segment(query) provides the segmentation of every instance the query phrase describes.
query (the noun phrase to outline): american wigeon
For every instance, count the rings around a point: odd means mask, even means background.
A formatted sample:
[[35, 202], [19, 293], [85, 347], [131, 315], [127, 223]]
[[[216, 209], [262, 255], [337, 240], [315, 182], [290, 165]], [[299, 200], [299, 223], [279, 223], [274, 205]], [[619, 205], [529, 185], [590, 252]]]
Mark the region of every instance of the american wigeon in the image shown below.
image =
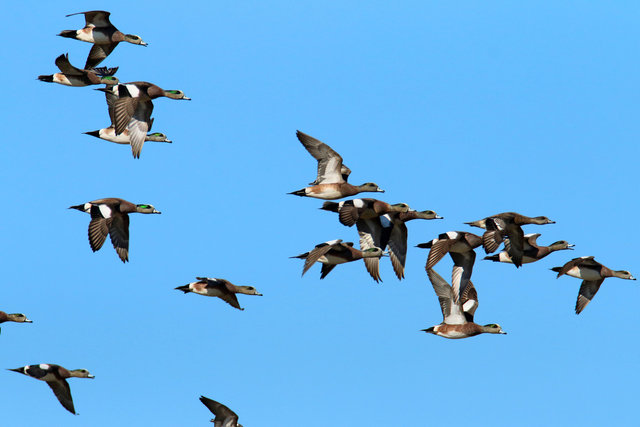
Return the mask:
[[339, 202], [324, 202], [320, 209], [339, 213], [339, 222], [348, 227], [353, 226], [358, 220], [376, 218], [382, 215], [392, 212], [407, 212], [411, 209], [406, 203], [391, 204], [372, 198], [364, 198], [360, 199], [355, 199]]
[[446, 281], [437, 273], [433, 269], [427, 270], [429, 279], [439, 300], [443, 316], [443, 322], [440, 324], [427, 329], [423, 329], [422, 331], [450, 339], [458, 339], [471, 337], [483, 333], [502, 334], [506, 334], [498, 324], [490, 324], [482, 326], [473, 322], [473, 317], [478, 304], [477, 293], [471, 281], [462, 295], [456, 294]]
[[[410, 210], [406, 212], [390, 212], [375, 218], [358, 220], [356, 224], [360, 238], [360, 246], [362, 250], [368, 249], [372, 247], [379, 247], [383, 250], [389, 248], [388, 253], [395, 273], [399, 280], [404, 279], [404, 268], [406, 261], [408, 231], [406, 222], [416, 219], [443, 219], [431, 210], [420, 211]], [[378, 263], [380, 259], [374, 258], [369, 258], [365, 260], [365, 265], [368, 271], [379, 271]]]
[[119, 135], [128, 130], [131, 147], [134, 157], [138, 158], [149, 131], [153, 123], [151, 116], [154, 107], [151, 100], [161, 97], [179, 100], [191, 100], [180, 90], [165, 90], [152, 83], [139, 81], [116, 85], [104, 88], [96, 89], [105, 92], [108, 109], [112, 124], [115, 128], [115, 134]]
[[[129, 130], [127, 129], [122, 133], [118, 135], [115, 131], [115, 128], [112, 124], [112, 126], [89, 132], [84, 132], [84, 133], [101, 139], [119, 144], [130, 145], [131, 141], [129, 134]], [[145, 142], [150, 141], [159, 142], [172, 143], [165, 134], [158, 132], [148, 133], [145, 138]], [[139, 158], [141, 152], [135, 153], [132, 148], [132, 153], [134, 158]]]
[[200, 396], [200, 400], [216, 417], [210, 421], [214, 423], [214, 427], [244, 427], [238, 423], [238, 415], [226, 406], [214, 400], [208, 398], [204, 396]]
[[54, 364], [39, 364], [35, 365], [29, 365], [22, 367], [8, 370], [20, 373], [39, 380], [44, 381], [48, 384], [63, 407], [73, 414], [76, 414], [73, 403], [69, 383], [65, 380], [68, 378], [95, 378], [85, 369], [68, 370], [61, 366]]
[[[16, 313], [10, 314], [3, 311], [0, 311], [0, 323], [8, 322], [25, 323], [32, 323], [32, 320], [29, 320], [25, 314], [20, 313]], [[0, 327], [0, 331], [1, 333], [1, 329]]]
[[232, 306], [240, 310], [245, 310], [241, 308], [237, 299], [236, 294], [241, 294], [263, 296], [253, 286], [237, 286], [224, 279], [203, 277], [196, 277], [197, 282], [192, 282], [182, 286], [177, 287], [174, 289], [182, 291], [186, 294], [190, 292], [205, 296], [214, 297], [218, 297]]
[[318, 168], [317, 179], [308, 186], [300, 190], [289, 193], [295, 195], [330, 200], [351, 196], [363, 192], [385, 192], [374, 183], [367, 183], [357, 186], [352, 185], [347, 182], [348, 177], [351, 172], [349, 168], [344, 165], [342, 157], [330, 147], [326, 144], [302, 132], [297, 131], [297, 136], [299, 140], [305, 148], [318, 162]]
[[74, 209], [91, 214], [91, 219], [88, 230], [88, 236], [91, 247], [94, 253], [99, 250], [105, 242], [107, 235], [109, 235], [114, 248], [123, 262], [128, 262], [129, 234], [129, 218], [128, 214], [132, 213], [155, 214], [161, 214], [152, 205], [144, 204], [134, 204], [128, 201], [118, 198], [104, 198], [78, 205], [69, 207], [69, 209]]
[[[528, 234], [524, 236], [523, 256], [522, 261], [523, 264], [535, 262], [545, 257], [551, 253], [560, 250], [572, 250], [573, 244], [571, 244], [566, 241], [557, 241], [548, 246], [539, 246], [536, 239], [540, 236], [539, 232], [534, 234]], [[487, 256], [483, 259], [496, 262], [509, 263], [513, 263], [507, 251], [502, 251], [495, 255]]]
[[482, 239], [473, 233], [457, 231], [451, 231], [440, 234], [437, 238], [425, 243], [418, 244], [417, 247], [430, 249], [425, 268], [428, 273], [448, 252], [454, 263], [452, 271], [452, 286], [455, 294], [464, 293], [470, 281], [476, 257], [475, 248], [479, 247], [482, 243]]
[[558, 273], [557, 278], [565, 274], [583, 280], [579, 292], [575, 308], [576, 314], [579, 314], [589, 303], [594, 298], [605, 278], [610, 277], [615, 277], [628, 280], [636, 280], [629, 271], [623, 270], [612, 270], [596, 261], [593, 256], [583, 256], [571, 260], [561, 267], [555, 267], [550, 270]]
[[537, 224], [539, 225], [556, 223], [545, 216], [529, 217], [513, 212], [504, 212], [476, 221], [464, 223], [473, 226], [488, 230], [482, 236], [484, 249], [487, 254], [495, 252], [499, 246], [504, 240], [505, 248], [516, 267], [520, 267], [522, 264], [524, 241], [524, 233], [521, 226], [528, 224]]
[[[333, 269], [336, 265], [354, 261], [361, 259], [380, 258], [383, 254], [383, 250], [377, 247], [370, 248], [363, 251], [353, 248], [353, 242], [348, 242], [342, 243], [341, 238], [316, 245], [314, 249], [309, 252], [307, 252], [290, 258], [305, 259], [302, 275], [304, 275], [316, 261], [322, 263], [321, 275], [321, 279], [327, 276]], [[377, 282], [380, 280], [379, 271], [370, 272], [372, 278]]]
[[109, 20], [110, 12], [104, 11], [87, 11], [66, 15], [67, 17], [80, 14], [84, 14], [85, 18], [85, 27], [79, 30], [65, 30], [57, 35], [86, 42], [93, 43], [84, 68], [87, 69], [92, 69], [106, 58], [115, 48], [119, 42], [127, 42], [139, 45], [148, 46], [139, 36], [120, 32]]
[[103, 68], [91, 70], [82, 70], [71, 65], [68, 58], [68, 54], [63, 54], [56, 58], [55, 63], [61, 72], [50, 75], [39, 75], [38, 79], [45, 82], [51, 82], [74, 87], [82, 87], [90, 85], [104, 84], [109, 85], [115, 85], [119, 83], [118, 77], [113, 76], [119, 67], [108, 69]]

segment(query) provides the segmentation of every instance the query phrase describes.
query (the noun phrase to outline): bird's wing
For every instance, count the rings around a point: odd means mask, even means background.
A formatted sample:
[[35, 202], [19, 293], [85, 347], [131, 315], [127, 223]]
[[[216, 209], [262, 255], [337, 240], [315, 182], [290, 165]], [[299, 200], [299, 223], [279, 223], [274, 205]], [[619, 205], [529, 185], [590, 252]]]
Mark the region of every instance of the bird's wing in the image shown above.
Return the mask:
[[593, 266], [599, 266], [600, 264], [594, 260], [594, 256], [587, 257], [581, 257], [575, 258], [569, 261], [559, 269], [557, 277], [559, 277], [565, 274], [570, 270], [575, 267], [580, 265]]
[[214, 400], [201, 396], [200, 400], [215, 416], [215, 422], [224, 422], [220, 425], [226, 426], [228, 418], [235, 418], [236, 423], [238, 419], [237, 413], [236, 414], [226, 406]]
[[509, 255], [513, 263], [517, 267], [522, 266], [522, 261], [524, 253], [524, 234], [522, 228], [518, 225], [513, 224], [509, 224], [506, 229], [507, 237], [504, 241], [505, 245], [505, 249]]
[[128, 262], [129, 232], [129, 218], [128, 214], [122, 214], [118, 213], [118, 214], [113, 215], [111, 223], [109, 225], [109, 234], [114, 248], [123, 262]]
[[460, 303], [462, 307], [467, 322], [473, 322], [475, 312], [478, 306], [478, 299], [477, 292], [472, 282], [470, 281], [464, 292], [460, 298]]
[[141, 150], [145, 141], [150, 128], [151, 116], [153, 109], [153, 103], [149, 100], [147, 101], [140, 101], [138, 102], [134, 113], [127, 127], [129, 134], [132, 153], [134, 158], [139, 158]]
[[[128, 126], [137, 108], [138, 98], [133, 98], [129, 96], [121, 96], [113, 101], [113, 116], [116, 135], [122, 134]], [[108, 104], [109, 100], [107, 100]]]
[[[302, 132], [297, 131], [297, 136], [299, 140], [307, 150], [318, 162], [318, 170], [316, 182], [324, 184], [333, 183], [341, 183], [346, 181], [343, 178], [342, 164], [343, 158], [326, 144]], [[347, 177], [350, 172], [347, 167]]]
[[578, 296], [575, 309], [576, 314], [580, 314], [582, 310], [586, 307], [595, 296], [604, 280], [604, 277], [602, 279], [591, 281], [584, 280], [581, 285]]
[[474, 249], [463, 253], [449, 252], [454, 262], [454, 265], [452, 271], [452, 287], [454, 294], [460, 296], [464, 294], [469, 283], [476, 256]]
[[390, 259], [395, 273], [400, 281], [404, 277], [404, 268], [406, 261], [408, 231], [404, 222], [403, 221], [393, 222], [393, 227], [388, 242]]
[[90, 51], [85, 64], [85, 69], [89, 70], [95, 68], [99, 64], [114, 50], [118, 43], [114, 43], [110, 44], [94, 44]]
[[103, 11], [89, 11], [85, 12], [80, 12], [67, 15], [67, 17], [76, 15], [80, 14], [84, 14], [86, 26], [102, 27], [106, 27], [111, 25], [109, 18], [111, 12]]
[[439, 300], [445, 324], [462, 324], [466, 323], [466, 319], [456, 296], [455, 296], [451, 287], [436, 271], [430, 268], [427, 272], [429, 279]]
[[[360, 247], [361, 251], [379, 246], [382, 233], [382, 229], [379, 218], [372, 218], [374, 219], [357, 220], [356, 225], [358, 230]], [[375, 257], [367, 257], [363, 259], [365, 267], [373, 279], [377, 282], [381, 280], [379, 272], [379, 258]]]
[[68, 54], [62, 54], [56, 58], [55, 62], [56, 66], [60, 69], [61, 72], [68, 76], [81, 76], [84, 74], [83, 71], [71, 65], [68, 58]]
[[320, 244], [310, 251], [305, 260], [302, 275], [304, 275], [318, 259], [326, 254], [333, 248], [338, 248], [341, 241], [343, 240], [337, 239], [337, 240]]
[[65, 379], [59, 379], [54, 381], [48, 381], [47, 383], [52, 390], [59, 401], [65, 409], [74, 414], [75, 412], [70, 389], [69, 385]]
[[456, 241], [452, 239], [437, 239], [431, 246], [427, 260], [426, 269], [429, 270], [433, 268], [442, 258], [447, 253], [448, 253], [451, 247]]

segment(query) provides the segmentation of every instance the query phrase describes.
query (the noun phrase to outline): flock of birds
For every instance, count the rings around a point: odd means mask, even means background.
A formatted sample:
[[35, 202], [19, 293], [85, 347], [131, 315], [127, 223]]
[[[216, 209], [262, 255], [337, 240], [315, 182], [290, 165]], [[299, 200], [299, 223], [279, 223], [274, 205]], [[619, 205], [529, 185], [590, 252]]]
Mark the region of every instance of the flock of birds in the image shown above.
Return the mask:
[[[351, 171], [337, 152], [319, 140], [299, 131], [296, 135], [304, 147], [317, 161], [317, 179], [306, 187], [288, 194], [327, 200], [320, 209], [337, 213], [340, 224], [358, 229], [360, 250], [351, 243], [337, 239], [318, 244], [308, 252], [292, 257], [304, 260], [302, 276], [318, 261], [322, 264], [321, 279], [327, 276], [337, 265], [362, 259], [369, 274], [376, 282], [380, 282], [379, 263], [382, 256], [388, 256], [398, 280], [403, 280], [407, 253], [408, 221], [416, 219], [443, 219], [432, 210], [416, 211], [404, 203], [391, 204], [372, 198], [361, 198], [337, 202], [330, 201], [366, 192], [384, 192], [377, 184], [370, 182], [358, 186], [347, 183]], [[500, 253], [483, 258], [494, 262], [511, 263], [517, 267], [540, 260], [555, 251], [573, 249], [567, 241], [558, 241], [548, 246], [541, 246], [536, 242], [540, 234], [524, 234], [522, 227], [531, 224], [541, 225], [555, 223], [544, 216], [530, 217], [511, 212], [504, 212], [465, 224], [486, 230], [481, 236], [465, 231], [449, 231], [428, 242], [416, 246], [429, 250], [425, 269], [441, 306], [443, 322], [422, 331], [451, 339], [465, 338], [484, 333], [506, 334], [498, 324], [478, 325], [473, 320], [478, 304], [478, 295], [471, 278], [476, 256], [475, 249], [482, 246], [487, 254], [495, 253], [503, 243], [504, 248]], [[93, 44], [83, 70], [72, 66], [67, 55], [60, 55], [55, 62], [61, 73], [39, 76], [39, 80], [71, 86], [106, 85], [101, 91], [105, 92], [111, 123], [109, 127], [86, 133], [108, 141], [130, 145], [134, 158], [139, 158], [144, 141], [172, 142], [162, 133], [148, 134], [152, 125], [153, 99], [160, 97], [189, 100], [181, 90], [164, 90], [153, 84], [141, 81], [121, 84], [114, 75], [118, 68], [95, 68], [123, 41], [144, 46], [148, 46], [139, 36], [121, 33], [110, 23], [109, 12], [101, 11], [83, 12], [86, 23], [83, 29], [62, 31], [59, 35]], [[90, 214], [91, 218], [88, 229], [89, 245], [94, 252], [100, 249], [108, 237], [122, 262], [129, 261], [129, 213], [160, 214], [152, 205], [132, 203], [119, 198], [104, 198], [69, 207]], [[565, 274], [582, 280], [575, 309], [578, 315], [595, 296], [606, 277], [636, 280], [628, 271], [609, 269], [596, 261], [592, 255], [572, 259], [563, 265], [552, 269], [559, 277]], [[67, 378], [95, 378], [85, 369], [68, 370], [56, 364], [35, 364], [9, 370], [46, 382], [65, 409], [76, 414]], [[174, 289], [185, 292], [220, 298], [236, 309], [243, 310], [235, 294], [261, 295], [253, 286], [237, 286], [224, 279], [197, 276], [197, 281]], [[239, 427], [237, 414], [224, 405], [203, 396], [199, 399], [216, 417], [210, 421], [221, 427]], [[453, 262], [451, 285], [433, 269], [448, 252]], [[24, 314], [10, 314], [0, 311], [0, 322], [32, 323]]]

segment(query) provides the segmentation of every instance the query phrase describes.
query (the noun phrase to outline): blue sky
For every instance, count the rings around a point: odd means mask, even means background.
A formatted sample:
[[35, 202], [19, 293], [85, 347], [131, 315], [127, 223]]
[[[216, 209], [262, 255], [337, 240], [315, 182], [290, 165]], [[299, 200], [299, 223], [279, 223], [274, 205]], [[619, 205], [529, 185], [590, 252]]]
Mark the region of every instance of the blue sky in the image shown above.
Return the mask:
[[[633, 425], [638, 377], [638, 283], [609, 278], [580, 317], [573, 312], [580, 281], [548, 271], [575, 256], [591, 255], [610, 268], [640, 273], [636, 248], [638, 200], [638, 22], [640, 7], [634, 2], [366, 2], [175, 2], [113, 1], [108, 4], [11, 2], [4, 11], [4, 143], [0, 145], [0, 178], [4, 186], [3, 241], [4, 284], [0, 290], [0, 310], [26, 313], [35, 323], [2, 325], [0, 369], [45, 362], [90, 370], [96, 380], [70, 379], [78, 417], [65, 412], [46, 385], [8, 371], [0, 371], [4, 390], [0, 405], [1, 423], [26, 426], [207, 425], [211, 413], [197, 400], [201, 394], [229, 405], [246, 426], [490, 425], [495, 426]], [[354, 183], [374, 181], [387, 191], [379, 199], [437, 211], [445, 220], [410, 222], [406, 280], [397, 282], [387, 258], [382, 263], [383, 284], [373, 283], [360, 262], [338, 267], [321, 282], [317, 265], [301, 279], [302, 261], [288, 258], [330, 239], [357, 241], [357, 231], [340, 225], [335, 214], [319, 210], [322, 201], [285, 195], [314, 180], [316, 164], [294, 136], [297, 129], [324, 140], [344, 157]], [[551, 217], [557, 224], [527, 227], [524, 232], [541, 232], [540, 244], [564, 239], [577, 246], [520, 269], [477, 259], [473, 279], [479, 294], [478, 323], [500, 323], [509, 334], [452, 341], [419, 332], [442, 321], [438, 301], [424, 271], [427, 252], [412, 247], [450, 229], [478, 232], [462, 224], [503, 210]], [[150, 46], [119, 45], [103, 65], [118, 66], [120, 81], [149, 81], [167, 89], [182, 89], [193, 101], [156, 100], [154, 130], [166, 133], [174, 144], [146, 143], [140, 160], [133, 160], [129, 148], [81, 134], [109, 125], [104, 95], [89, 88], [71, 88], [36, 81], [38, 75], [56, 72], [54, 58], [67, 51], [72, 65], [83, 66], [90, 44], [54, 36], [62, 30], [82, 28], [84, 17], [65, 14], [108, 7], [119, 30], [140, 35]], [[130, 263], [122, 264], [109, 243], [93, 254], [86, 238], [89, 216], [66, 207], [109, 196], [154, 205], [163, 215], [131, 215]], [[264, 297], [239, 296], [242, 313], [218, 300], [174, 291], [197, 276], [219, 277], [256, 287]], [[442, 277], [451, 277], [448, 257], [436, 267]]]

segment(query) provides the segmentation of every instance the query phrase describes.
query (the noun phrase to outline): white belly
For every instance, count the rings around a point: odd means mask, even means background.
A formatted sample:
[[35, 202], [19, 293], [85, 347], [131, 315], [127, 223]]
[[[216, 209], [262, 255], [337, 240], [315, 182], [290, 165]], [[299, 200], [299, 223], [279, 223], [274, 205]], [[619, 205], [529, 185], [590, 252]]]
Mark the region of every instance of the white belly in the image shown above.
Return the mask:
[[347, 261], [341, 258], [336, 257], [331, 255], [323, 255], [317, 260], [320, 262], [324, 264], [333, 264], [331, 265], [346, 263]]

